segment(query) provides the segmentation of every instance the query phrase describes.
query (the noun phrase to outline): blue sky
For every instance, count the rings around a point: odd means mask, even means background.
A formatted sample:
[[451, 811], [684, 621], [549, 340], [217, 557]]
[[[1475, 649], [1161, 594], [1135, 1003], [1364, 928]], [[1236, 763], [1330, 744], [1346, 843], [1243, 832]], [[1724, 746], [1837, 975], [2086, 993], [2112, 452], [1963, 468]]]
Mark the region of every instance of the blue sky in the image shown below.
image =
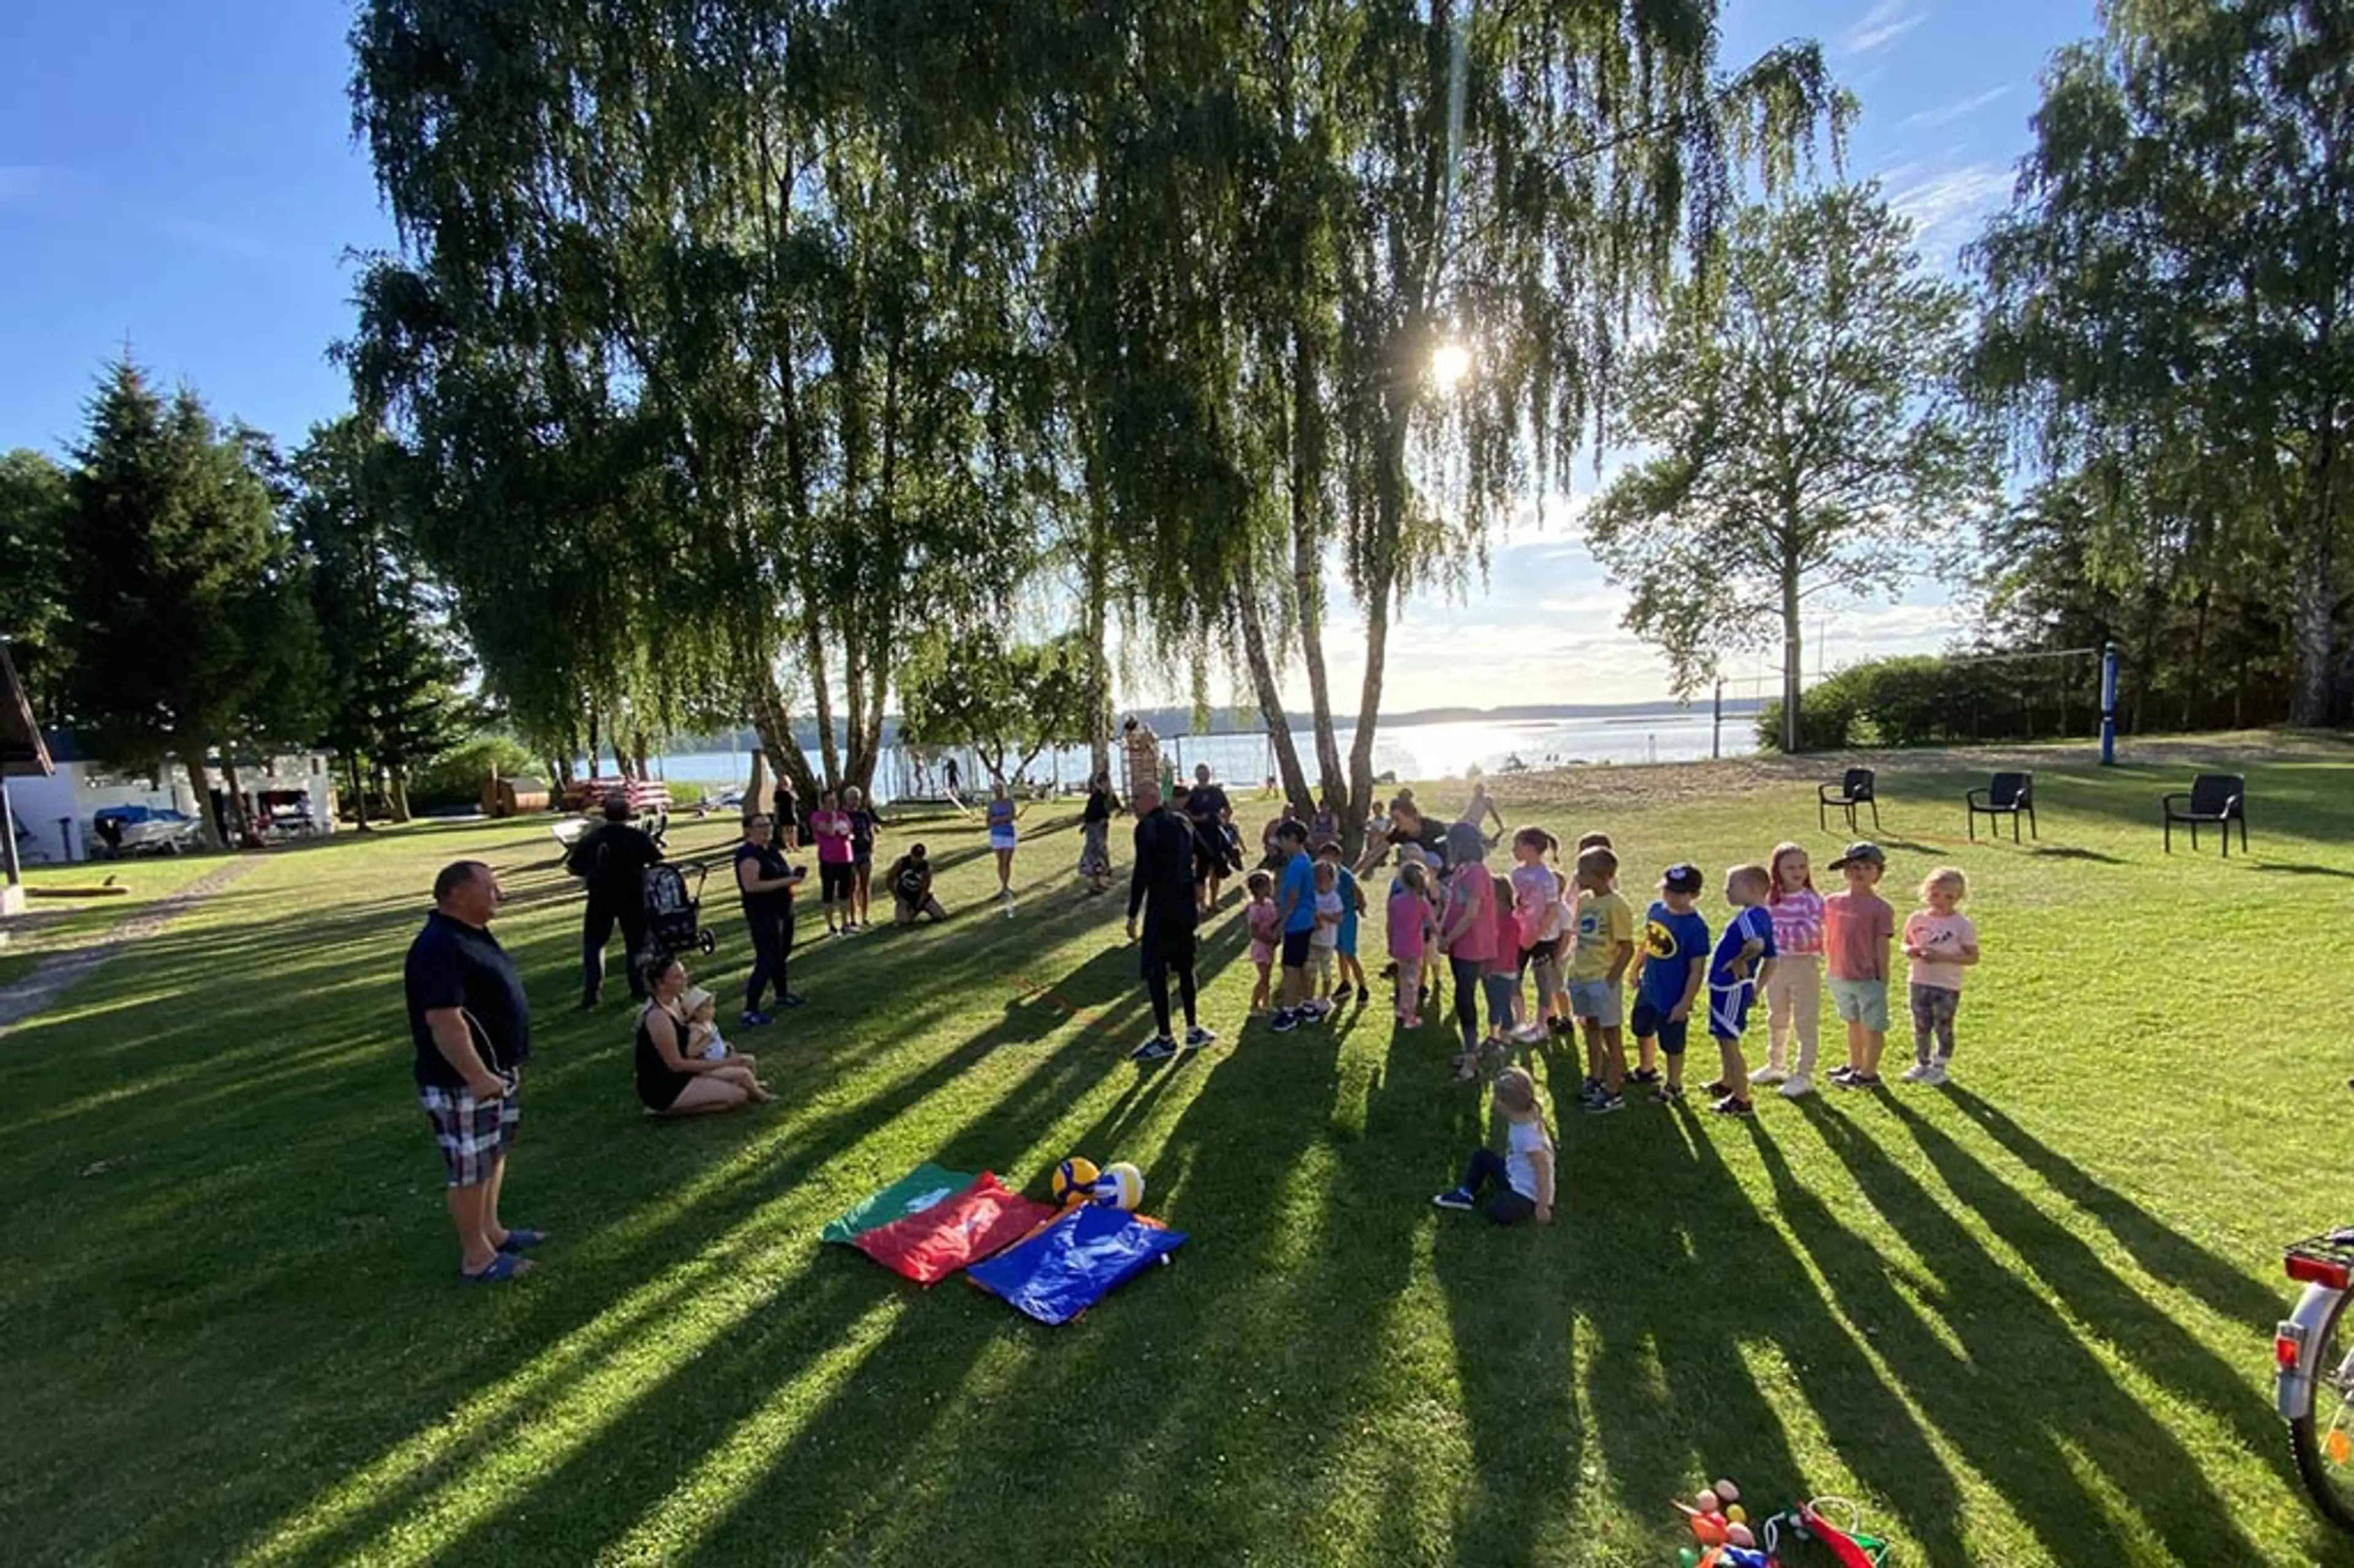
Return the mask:
[[[27, 1], [0, 7], [0, 444], [59, 450], [75, 437], [99, 366], [124, 345], [163, 377], [194, 383], [212, 406], [292, 440], [346, 406], [347, 387], [323, 353], [350, 326], [351, 251], [391, 244], [364, 154], [350, 142], [345, 6], [322, 0], [110, 0], [78, 6]], [[1728, 0], [1723, 56], [1729, 66], [1790, 37], [1818, 37], [1864, 110], [1850, 143], [1850, 172], [1881, 179], [1941, 265], [2009, 190], [2011, 164], [2027, 148], [2038, 75], [2052, 48], [2094, 30], [2092, 0]], [[1391, 706], [1531, 700], [1606, 701], [1655, 697], [1666, 689], [1661, 665], [1615, 625], [1618, 600], [1575, 542], [1570, 507], [1535, 507], [1496, 552], [1489, 583], [1466, 604], [1416, 599], [1392, 642]], [[1924, 587], [1902, 603], [1833, 610], [1828, 620], [1829, 660], [1940, 644], [1952, 628], [1940, 591]], [[1335, 627], [1335, 680], [1353, 694], [1359, 644]], [[1185, 683], [1146, 679], [1129, 699], [1182, 698]], [[1578, 490], [1594, 482], [1590, 461], [1572, 478]]]

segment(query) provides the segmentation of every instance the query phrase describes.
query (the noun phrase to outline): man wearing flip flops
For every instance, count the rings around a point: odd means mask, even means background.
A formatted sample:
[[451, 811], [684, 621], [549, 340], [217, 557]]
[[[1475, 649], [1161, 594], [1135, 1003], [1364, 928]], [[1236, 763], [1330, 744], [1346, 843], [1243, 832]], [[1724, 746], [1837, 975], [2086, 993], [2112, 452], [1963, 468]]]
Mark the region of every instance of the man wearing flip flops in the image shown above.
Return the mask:
[[461, 1277], [473, 1283], [501, 1283], [519, 1277], [532, 1267], [523, 1253], [546, 1239], [543, 1232], [503, 1226], [498, 1209], [506, 1156], [519, 1123], [519, 1069], [529, 1054], [529, 1009], [516, 969], [487, 927], [502, 897], [495, 875], [485, 863], [462, 860], [443, 868], [433, 884], [434, 906], [406, 955], [404, 987], [419, 1097], [447, 1165], [448, 1208], [461, 1245]]

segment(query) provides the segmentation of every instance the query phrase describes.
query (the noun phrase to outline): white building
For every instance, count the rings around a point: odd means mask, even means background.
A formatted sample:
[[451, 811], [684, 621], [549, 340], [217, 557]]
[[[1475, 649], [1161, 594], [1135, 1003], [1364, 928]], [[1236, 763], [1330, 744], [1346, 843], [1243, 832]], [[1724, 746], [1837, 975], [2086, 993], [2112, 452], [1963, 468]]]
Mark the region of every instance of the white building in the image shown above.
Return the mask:
[[[20, 856], [32, 864], [86, 861], [102, 845], [93, 827], [93, 815], [103, 808], [131, 806], [175, 810], [194, 820], [199, 814], [183, 768], [168, 763], [159, 776], [118, 773], [83, 755], [69, 733], [52, 731], [45, 736], [56, 771], [49, 777], [12, 777], [6, 789], [10, 810], [23, 836], [17, 840]], [[305, 821], [314, 832], [332, 832], [335, 820], [334, 775], [327, 754], [310, 753], [239, 765], [239, 781], [251, 802], [255, 822]], [[227, 787], [218, 767], [207, 769], [207, 784], [217, 793]]]

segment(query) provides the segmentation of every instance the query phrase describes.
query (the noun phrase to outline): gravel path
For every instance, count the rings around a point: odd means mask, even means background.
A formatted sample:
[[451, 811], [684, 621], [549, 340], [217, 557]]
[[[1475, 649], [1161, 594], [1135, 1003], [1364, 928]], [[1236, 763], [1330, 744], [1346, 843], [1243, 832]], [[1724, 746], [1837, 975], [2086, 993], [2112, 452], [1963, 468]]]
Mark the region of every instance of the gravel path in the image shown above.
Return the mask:
[[36, 1015], [129, 944], [158, 931], [177, 916], [248, 873], [256, 863], [249, 857], [228, 862], [175, 892], [151, 902], [116, 924], [96, 942], [58, 954], [42, 963], [15, 984], [0, 989], [0, 1035]]

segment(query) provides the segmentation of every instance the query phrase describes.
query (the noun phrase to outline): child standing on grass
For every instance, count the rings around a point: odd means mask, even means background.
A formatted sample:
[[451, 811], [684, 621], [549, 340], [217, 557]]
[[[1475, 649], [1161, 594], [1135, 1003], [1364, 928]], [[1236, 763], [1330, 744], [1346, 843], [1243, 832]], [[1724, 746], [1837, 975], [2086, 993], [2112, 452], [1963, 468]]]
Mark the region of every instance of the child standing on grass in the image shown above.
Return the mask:
[[[1552, 1223], [1554, 1194], [1554, 1150], [1539, 1106], [1533, 1079], [1517, 1065], [1500, 1074], [1492, 1092], [1493, 1107], [1507, 1124], [1507, 1152], [1500, 1157], [1483, 1144], [1469, 1159], [1461, 1183], [1433, 1199], [1438, 1208], [1468, 1212], [1479, 1207], [1490, 1223], [1514, 1226], [1533, 1218], [1540, 1225]], [[1497, 1192], [1481, 1205], [1482, 1192], [1492, 1184]]]
[[1343, 911], [1337, 884], [1337, 865], [1328, 860], [1317, 863], [1314, 869], [1315, 911], [1310, 947], [1312, 961], [1313, 990], [1320, 1013], [1329, 1012], [1333, 1004], [1334, 963]]
[[1622, 1083], [1626, 1074], [1622, 1027], [1624, 977], [1636, 954], [1632, 909], [1615, 886], [1619, 864], [1612, 849], [1600, 845], [1581, 851], [1575, 863], [1577, 885], [1583, 895], [1578, 906], [1568, 985], [1573, 1020], [1584, 1029], [1587, 1066], [1586, 1083], [1581, 1096], [1586, 1110], [1602, 1115], [1623, 1108]]
[[1514, 921], [1517, 969], [1534, 972], [1534, 1001], [1512, 1037], [1523, 1044], [1545, 1038], [1545, 1021], [1557, 983], [1553, 954], [1561, 933], [1561, 886], [1554, 870], [1545, 863], [1547, 855], [1558, 853], [1558, 842], [1546, 831], [1530, 825], [1516, 832], [1511, 844], [1515, 863], [1510, 878]]
[[1495, 953], [1496, 923], [1492, 883], [1483, 861], [1485, 847], [1477, 830], [1460, 822], [1447, 831], [1447, 871], [1438, 932], [1439, 946], [1446, 952], [1456, 992], [1455, 1012], [1462, 1049], [1454, 1060], [1458, 1078], [1467, 1082], [1477, 1077], [1479, 1041], [1478, 1013], [1483, 973]]
[[1246, 913], [1250, 942], [1249, 957], [1258, 974], [1248, 1012], [1257, 1015], [1268, 1012], [1272, 1005], [1271, 973], [1277, 948], [1282, 937], [1280, 910], [1273, 899], [1273, 878], [1265, 871], [1254, 871], [1246, 881], [1250, 899]]
[[1435, 914], [1428, 898], [1427, 869], [1419, 862], [1404, 865], [1387, 905], [1388, 947], [1396, 975], [1395, 1014], [1400, 1025], [1408, 1028], [1420, 1028], [1419, 1000], [1424, 959], [1436, 928]]
[[1726, 897], [1736, 912], [1722, 934], [1710, 966], [1710, 1033], [1721, 1051], [1722, 1077], [1709, 1087], [1714, 1112], [1739, 1117], [1752, 1115], [1752, 1105], [1746, 1092], [1750, 1079], [1740, 1044], [1755, 993], [1774, 969], [1776, 952], [1771, 918], [1764, 906], [1772, 887], [1767, 868], [1746, 863], [1731, 869], [1726, 875]]
[[1650, 906], [1637, 960], [1637, 999], [1631, 1021], [1641, 1054], [1637, 1081], [1653, 1081], [1659, 1076], [1652, 1065], [1659, 1055], [1665, 1056], [1665, 1081], [1655, 1087], [1651, 1098], [1664, 1104], [1682, 1099], [1682, 1059], [1687, 1042], [1689, 1016], [1705, 980], [1710, 935], [1705, 920], [1695, 912], [1694, 904], [1705, 883], [1696, 866], [1680, 863], [1667, 869], [1659, 885], [1660, 898]]
[[1903, 934], [1903, 952], [1909, 961], [1909, 996], [1914, 1039], [1915, 1064], [1901, 1075], [1905, 1081], [1945, 1085], [1955, 1045], [1955, 1027], [1965, 969], [1980, 961], [1976, 926], [1956, 908], [1967, 893], [1964, 872], [1950, 866], [1936, 869], [1925, 881], [1920, 893], [1925, 907], [1907, 916]]
[[1753, 1085], [1780, 1085], [1784, 1097], [1796, 1099], [1812, 1092], [1818, 1046], [1824, 934], [1822, 896], [1813, 887], [1807, 851], [1797, 843], [1787, 842], [1775, 847], [1768, 868], [1773, 885], [1766, 908], [1772, 921], [1776, 959], [1765, 988], [1768, 1016], [1768, 1063], [1749, 1075]]
[[1334, 993], [1336, 1001], [1347, 1000], [1352, 995], [1369, 998], [1370, 988], [1358, 958], [1360, 918], [1365, 910], [1365, 900], [1355, 876], [1345, 863], [1340, 843], [1332, 841], [1319, 850], [1320, 860], [1331, 865], [1335, 874], [1335, 887], [1341, 900], [1341, 915], [1335, 948], [1339, 984]]
[[1499, 875], [1492, 878], [1494, 920], [1496, 927], [1494, 951], [1482, 980], [1489, 1012], [1488, 1046], [1497, 1049], [1506, 1049], [1514, 1038], [1520, 1021], [1520, 985], [1521, 956], [1512, 884], [1508, 876]]
[[1894, 930], [1893, 910], [1874, 891], [1885, 870], [1885, 853], [1875, 842], [1857, 842], [1830, 865], [1844, 877], [1845, 890], [1825, 898], [1825, 952], [1830, 991], [1838, 1014], [1847, 1027], [1847, 1062], [1829, 1075], [1835, 1086], [1844, 1088], [1877, 1088], [1881, 1084], [1878, 1067], [1889, 1024], [1888, 991], [1890, 945]]
[[1554, 868], [1556, 889], [1555, 937], [1552, 951], [1554, 988], [1547, 1008], [1547, 1027], [1553, 1034], [1575, 1036], [1575, 1025], [1568, 989], [1568, 973], [1576, 946], [1579, 891], [1566, 870]]

